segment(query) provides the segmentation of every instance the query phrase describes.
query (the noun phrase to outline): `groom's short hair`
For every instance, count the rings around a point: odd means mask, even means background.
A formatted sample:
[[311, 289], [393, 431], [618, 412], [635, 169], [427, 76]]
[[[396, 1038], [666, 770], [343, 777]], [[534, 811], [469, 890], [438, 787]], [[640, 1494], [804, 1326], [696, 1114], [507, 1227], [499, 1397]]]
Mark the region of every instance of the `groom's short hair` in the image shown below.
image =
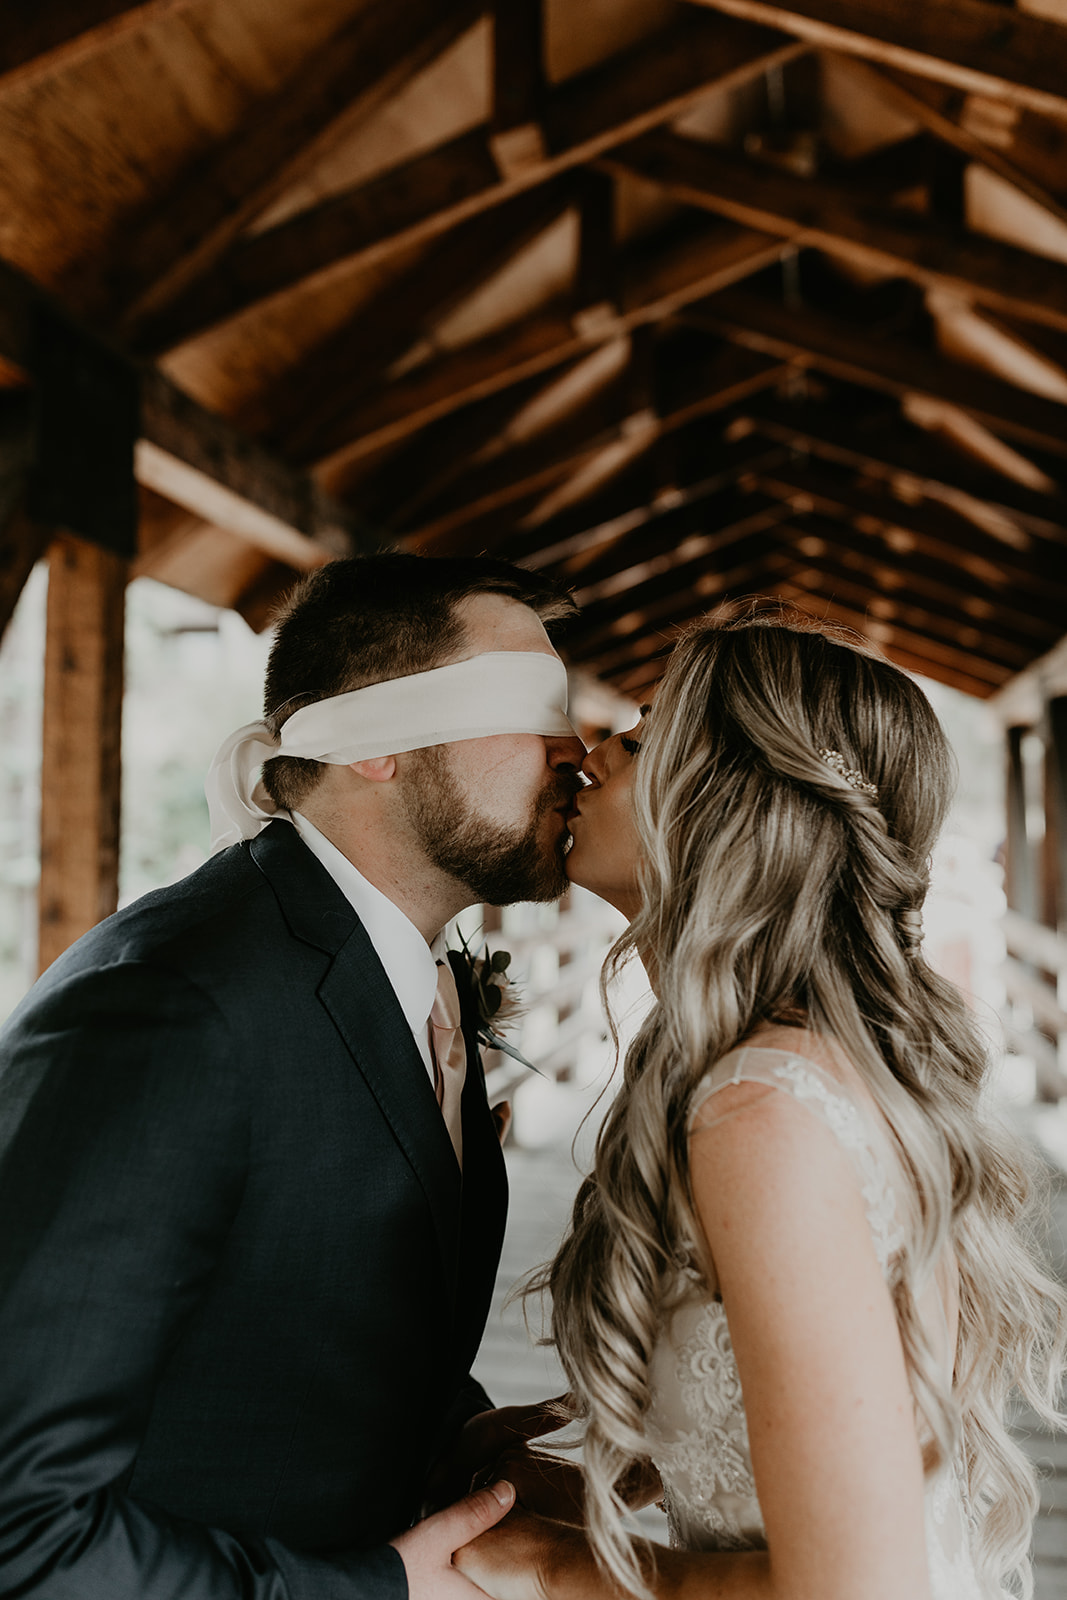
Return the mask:
[[[533, 610], [548, 630], [572, 617], [578, 610], [570, 594], [552, 580], [490, 557], [432, 558], [397, 552], [334, 561], [310, 574], [289, 594], [278, 615], [265, 678], [265, 718], [274, 733], [302, 706], [371, 684], [428, 670], [452, 659], [464, 643], [464, 628], [455, 611], [458, 602], [483, 592], [515, 599]], [[319, 762], [280, 756], [266, 763], [262, 780], [276, 806], [296, 810], [320, 781], [324, 768]]]

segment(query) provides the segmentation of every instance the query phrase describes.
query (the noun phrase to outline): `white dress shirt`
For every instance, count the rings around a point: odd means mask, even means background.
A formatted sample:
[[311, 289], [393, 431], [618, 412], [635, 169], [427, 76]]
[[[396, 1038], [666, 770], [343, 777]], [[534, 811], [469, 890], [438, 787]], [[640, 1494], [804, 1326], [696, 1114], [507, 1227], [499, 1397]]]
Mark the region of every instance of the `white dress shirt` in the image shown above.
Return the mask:
[[443, 931], [437, 935], [431, 947], [407, 916], [390, 899], [364, 877], [346, 856], [302, 815], [294, 812], [291, 819], [302, 841], [325, 868], [359, 916], [399, 1002], [432, 1083], [435, 1078], [429, 1039], [429, 1019], [436, 995], [438, 961], [446, 959]]

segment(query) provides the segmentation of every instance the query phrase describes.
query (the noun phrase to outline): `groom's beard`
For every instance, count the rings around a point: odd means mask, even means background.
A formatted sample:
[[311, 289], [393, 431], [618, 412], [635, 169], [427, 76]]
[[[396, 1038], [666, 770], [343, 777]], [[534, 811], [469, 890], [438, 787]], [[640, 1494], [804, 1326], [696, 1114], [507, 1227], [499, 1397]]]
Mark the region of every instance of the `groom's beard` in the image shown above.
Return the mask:
[[565, 870], [565, 857], [570, 835], [549, 815], [574, 794], [577, 784], [561, 777], [558, 783], [549, 786], [534, 802], [527, 825], [509, 828], [477, 814], [448, 765], [445, 747], [432, 747], [419, 752], [407, 791], [407, 812], [420, 844], [432, 864], [467, 886], [475, 900], [495, 906], [525, 901], [547, 902], [560, 898], [569, 886]]

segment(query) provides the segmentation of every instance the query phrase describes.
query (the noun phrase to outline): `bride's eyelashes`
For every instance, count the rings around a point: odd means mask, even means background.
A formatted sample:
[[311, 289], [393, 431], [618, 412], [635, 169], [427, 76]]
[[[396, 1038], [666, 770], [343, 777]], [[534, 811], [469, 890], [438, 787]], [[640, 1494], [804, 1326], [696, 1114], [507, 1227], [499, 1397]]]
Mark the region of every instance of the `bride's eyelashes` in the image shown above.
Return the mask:
[[633, 756], [640, 752], [641, 746], [640, 742], [620, 733], [620, 742], [624, 750]]

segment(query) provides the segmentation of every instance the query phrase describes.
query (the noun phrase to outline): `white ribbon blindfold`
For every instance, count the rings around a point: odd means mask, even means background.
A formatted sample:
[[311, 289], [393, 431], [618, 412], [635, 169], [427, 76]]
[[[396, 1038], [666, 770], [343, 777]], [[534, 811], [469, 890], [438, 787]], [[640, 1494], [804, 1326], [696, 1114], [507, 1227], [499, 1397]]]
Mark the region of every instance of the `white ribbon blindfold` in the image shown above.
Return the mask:
[[294, 713], [284, 724], [276, 741], [263, 721], [251, 723], [231, 734], [215, 754], [205, 784], [210, 813], [213, 853], [244, 838], [253, 838], [276, 812], [258, 776], [262, 763], [277, 756], [292, 756], [340, 765], [437, 745], [505, 733], [532, 733], [544, 736], [575, 737], [567, 715], [567, 671], [558, 657], [538, 652], [490, 652], [417, 674], [389, 680], [310, 704]]

